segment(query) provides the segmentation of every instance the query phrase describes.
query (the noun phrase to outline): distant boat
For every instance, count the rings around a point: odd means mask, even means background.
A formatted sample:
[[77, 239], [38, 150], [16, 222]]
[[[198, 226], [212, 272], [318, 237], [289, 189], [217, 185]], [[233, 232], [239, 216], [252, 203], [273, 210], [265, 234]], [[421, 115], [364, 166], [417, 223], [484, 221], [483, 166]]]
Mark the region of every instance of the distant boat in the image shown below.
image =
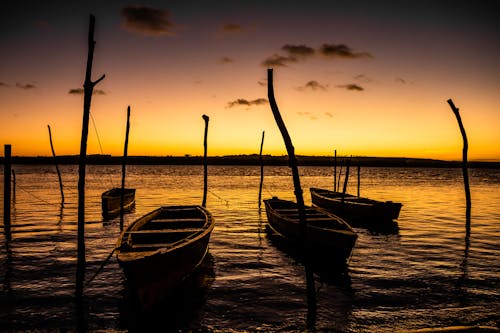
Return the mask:
[[102, 193], [101, 197], [102, 207], [102, 214], [105, 218], [109, 218], [117, 215], [120, 213], [121, 207], [122, 194], [123, 192], [123, 212], [130, 212], [135, 205], [135, 194], [136, 190], [132, 188], [126, 188], [122, 190], [122, 188], [113, 188]]
[[123, 231], [118, 240], [116, 253], [117, 259], [125, 274], [127, 282], [136, 295], [142, 307], [148, 308], [159, 302], [174, 289], [200, 265], [207, 254], [210, 236], [214, 228], [214, 219], [209, 211], [201, 206], [195, 205], [191, 206], [163, 206], [152, 211], [138, 219]]
[[[324, 261], [330, 261], [343, 264], [348, 264], [355, 244], [357, 239], [357, 235], [348, 223], [341, 218], [319, 208], [315, 207], [306, 206], [306, 249], [316, 251]], [[288, 241], [297, 244], [301, 241], [301, 237], [297, 204], [295, 202], [274, 198], [264, 200], [269, 227], [276, 233]]]
[[401, 203], [389, 201], [380, 201], [340, 192], [333, 191], [326, 189], [314, 188], [310, 188], [311, 200], [313, 205], [323, 208], [343, 218], [353, 226], [379, 225], [392, 222], [398, 218], [402, 205]]

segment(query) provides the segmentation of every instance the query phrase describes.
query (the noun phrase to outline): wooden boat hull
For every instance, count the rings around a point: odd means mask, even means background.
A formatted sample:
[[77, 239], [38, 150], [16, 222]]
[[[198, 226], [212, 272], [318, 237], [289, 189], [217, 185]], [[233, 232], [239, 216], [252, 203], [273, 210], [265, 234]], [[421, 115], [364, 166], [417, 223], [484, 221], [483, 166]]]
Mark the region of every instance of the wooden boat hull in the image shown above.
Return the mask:
[[[207, 254], [210, 236], [214, 226], [214, 220], [209, 212], [200, 206], [165, 206], [155, 210], [135, 221], [120, 236], [117, 246], [117, 259], [124, 273], [129, 287], [135, 294], [143, 308], [148, 308], [159, 302], [170, 293], [199, 266]], [[167, 212], [172, 212], [170, 218], [166, 218]]]
[[324, 189], [310, 188], [311, 200], [313, 205], [323, 208], [345, 219], [354, 226], [366, 224], [390, 222], [397, 219], [403, 204], [390, 201], [379, 201], [361, 197], [354, 196], [346, 193], [342, 201], [342, 193], [331, 191]]
[[[323, 257], [332, 262], [343, 264], [348, 264], [357, 239], [357, 235], [353, 230], [349, 224], [339, 217], [316, 207], [310, 207], [306, 206], [306, 213], [307, 217], [305, 245], [307, 250], [319, 254]], [[285, 239], [299, 246], [302, 240], [301, 229], [298, 216], [297, 205], [293, 202], [274, 198], [264, 200], [269, 227], [276, 233]]]
[[[102, 208], [102, 213], [104, 217], [109, 217], [120, 213], [121, 202], [121, 198], [122, 188], [113, 188], [106, 191], [101, 195]], [[135, 195], [136, 189], [126, 188], [124, 189], [123, 208], [125, 212], [129, 212], [133, 207], [135, 203]]]

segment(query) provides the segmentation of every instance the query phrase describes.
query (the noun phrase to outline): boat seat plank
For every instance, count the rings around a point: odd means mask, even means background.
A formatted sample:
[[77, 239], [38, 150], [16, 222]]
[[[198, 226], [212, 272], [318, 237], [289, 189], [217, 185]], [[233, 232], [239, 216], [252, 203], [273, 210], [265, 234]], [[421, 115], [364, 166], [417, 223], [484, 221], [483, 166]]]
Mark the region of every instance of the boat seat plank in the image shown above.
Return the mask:
[[174, 219], [162, 218], [157, 218], [159, 219], [154, 219], [149, 222], [153, 223], [157, 223], [155, 222], [162, 223], [166, 222], [169, 223], [186, 223], [199, 222], [203, 222], [206, 220], [203, 218], [178, 218]]
[[201, 228], [181, 228], [177, 229], [170, 229], [150, 230], [140, 230], [126, 231], [125, 234], [140, 234], [144, 235], [148, 234], [155, 235], [161, 234], [182, 233], [187, 233], [198, 232], [204, 230]]

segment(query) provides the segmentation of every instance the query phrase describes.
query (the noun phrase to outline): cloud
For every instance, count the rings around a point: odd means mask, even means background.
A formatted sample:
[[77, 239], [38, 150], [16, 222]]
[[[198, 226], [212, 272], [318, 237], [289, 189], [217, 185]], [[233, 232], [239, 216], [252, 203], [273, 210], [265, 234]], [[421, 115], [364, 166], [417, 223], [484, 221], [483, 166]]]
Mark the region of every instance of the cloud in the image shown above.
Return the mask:
[[242, 28], [239, 24], [235, 24], [231, 23], [230, 24], [226, 24], [222, 26], [221, 30], [224, 32], [231, 33], [236, 33], [241, 32]]
[[407, 84], [407, 81], [404, 79], [400, 77], [398, 77], [394, 80], [398, 83], [403, 84]]
[[332, 118], [333, 118], [333, 114], [329, 112], [326, 112], [324, 113], [327, 117]]
[[237, 106], [256, 106], [266, 104], [268, 103], [268, 100], [264, 98], [260, 98], [253, 100], [249, 100], [251, 101], [244, 99], [240, 98], [233, 101], [229, 102], [226, 108], [231, 108]]
[[[73, 88], [75, 89], [70, 89], [68, 92], [68, 94], [79, 95], [83, 95], [84, 93], [84, 89], [82, 88]], [[93, 92], [94, 95], [106, 95], [106, 92], [102, 90], [98, 89], [94, 89]]]
[[257, 81], [257, 84], [261, 86], [267, 86], [267, 79], [265, 79]]
[[321, 90], [326, 91], [328, 86], [329, 85], [323, 85], [318, 82], [314, 80], [310, 80], [312, 81], [307, 82], [304, 86], [296, 88], [298, 89], [296, 90], [303, 91], [307, 89], [314, 90], [312, 91]]
[[323, 55], [332, 58], [356, 59], [361, 58], [372, 58], [371, 54], [367, 52], [354, 52], [351, 48], [344, 44], [335, 44], [324, 44], [320, 47], [319, 52]]
[[11, 86], [3, 82], [0, 82], [0, 87], [9, 87]]
[[121, 11], [122, 16], [125, 20], [122, 26], [127, 30], [145, 35], [153, 36], [166, 35], [175, 35], [173, 29], [175, 26], [170, 20], [168, 11], [146, 6], [126, 6]]
[[273, 56], [269, 57], [262, 62], [262, 66], [267, 67], [281, 67], [279, 66], [287, 67], [289, 63], [295, 63], [299, 60], [295, 57], [293, 56], [282, 56], [278, 54], [274, 54]]
[[336, 87], [341, 88], [343, 88], [352, 91], [363, 91], [364, 89], [364, 88], [356, 84], [347, 84], [343, 85], [339, 85]]
[[361, 82], [368, 83], [374, 82], [373, 81], [373, 80], [367, 76], [363, 74], [360, 74], [356, 76], [355, 75], [354, 79]]
[[220, 57], [220, 62], [224, 64], [231, 63], [235, 62], [234, 61], [234, 59], [227, 57], [222, 57], [221, 59]]
[[309, 112], [298, 112], [296, 113], [300, 116], [308, 117], [311, 120], [317, 120], [318, 118], [318, 117], [314, 115]]
[[16, 83], [16, 87], [18, 88], [27, 90], [36, 88], [37, 87], [33, 84], [24, 84]]
[[303, 45], [295, 45], [287, 44], [282, 47], [282, 50], [286, 51], [290, 56], [299, 57], [305, 58], [314, 55], [315, 51], [314, 49], [308, 46], [301, 44]]

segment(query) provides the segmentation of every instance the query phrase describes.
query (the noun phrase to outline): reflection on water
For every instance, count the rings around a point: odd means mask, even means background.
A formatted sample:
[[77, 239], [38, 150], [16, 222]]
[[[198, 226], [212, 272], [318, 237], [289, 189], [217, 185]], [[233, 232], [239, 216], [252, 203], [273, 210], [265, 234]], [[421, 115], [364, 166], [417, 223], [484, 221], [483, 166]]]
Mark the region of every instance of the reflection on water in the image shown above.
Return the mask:
[[[257, 202], [261, 168], [238, 166], [209, 166], [207, 206], [217, 221], [210, 243], [210, 265], [167, 302], [148, 315], [137, 313], [128, 295], [122, 272], [113, 256], [84, 291], [81, 303], [75, 300], [77, 209], [77, 166], [60, 166], [65, 187], [65, 205], [61, 206], [58, 178], [52, 166], [16, 166], [16, 199], [12, 206], [12, 241], [7, 243], [0, 229], [0, 326], [2, 330], [100, 330], [139, 330], [149, 323], [158, 322], [170, 329], [292, 331], [310, 329], [349, 332], [390, 332], [396, 329], [465, 324], [497, 325], [499, 317], [500, 248], [500, 170], [469, 169], [472, 199], [471, 234], [465, 230], [465, 202], [461, 169], [365, 168], [361, 178], [361, 195], [380, 200], [389, 200], [404, 203], [396, 229], [389, 232], [355, 228], [359, 236], [347, 271], [340, 272], [329, 266], [311, 267], [315, 288], [315, 302], [308, 302], [305, 264], [290, 249], [286, 249], [266, 232], [267, 221], [263, 210], [259, 211]], [[203, 166], [128, 166], [127, 185], [137, 189], [135, 211], [124, 215], [125, 225], [160, 205], [200, 204], [203, 196]], [[95, 273], [114, 247], [119, 233], [119, 217], [102, 221], [100, 195], [105, 189], [119, 185], [121, 177], [120, 166], [88, 166], [86, 190], [86, 279]], [[274, 196], [294, 201], [293, 184], [289, 169], [285, 167], [266, 167], [262, 199]], [[310, 204], [309, 187], [333, 188], [332, 169], [324, 167], [301, 167], [300, 171], [306, 204]], [[357, 193], [356, 181], [348, 185], [348, 192]]]

